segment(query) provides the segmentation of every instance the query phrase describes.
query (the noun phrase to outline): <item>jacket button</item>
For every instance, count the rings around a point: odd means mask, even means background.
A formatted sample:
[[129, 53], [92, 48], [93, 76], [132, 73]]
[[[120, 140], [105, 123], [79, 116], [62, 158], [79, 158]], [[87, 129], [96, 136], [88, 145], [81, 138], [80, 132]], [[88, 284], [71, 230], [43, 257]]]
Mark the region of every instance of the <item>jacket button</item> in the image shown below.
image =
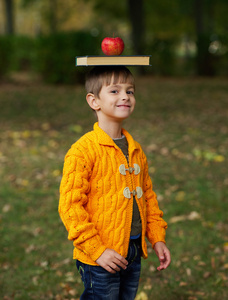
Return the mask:
[[138, 199], [142, 197], [143, 193], [142, 188], [140, 187], [136, 187], [136, 191]]
[[126, 171], [129, 171], [130, 175], [131, 174], [134, 172], [135, 175], [138, 175], [140, 172], [140, 168], [138, 164], [134, 164], [134, 168], [130, 167], [127, 169], [124, 164], [122, 164], [119, 166], [119, 170], [120, 174], [125, 175], [126, 175]]
[[125, 175], [126, 175], [126, 169], [124, 164], [122, 164], [119, 166], [119, 170], [120, 174]]
[[135, 175], [138, 175], [140, 172], [140, 166], [138, 164], [134, 164], [134, 169]]
[[129, 188], [127, 186], [123, 191], [123, 193], [124, 197], [130, 199], [131, 197], [131, 193]]

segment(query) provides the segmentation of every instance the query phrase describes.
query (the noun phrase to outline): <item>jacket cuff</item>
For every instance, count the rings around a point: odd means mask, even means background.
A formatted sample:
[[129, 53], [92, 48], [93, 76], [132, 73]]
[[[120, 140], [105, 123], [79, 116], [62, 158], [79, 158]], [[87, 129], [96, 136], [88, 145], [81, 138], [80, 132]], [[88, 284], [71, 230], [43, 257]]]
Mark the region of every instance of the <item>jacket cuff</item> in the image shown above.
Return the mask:
[[150, 242], [151, 243], [153, 248], [154, 248], [155, 244], [158, 242], [162, 242], [166, 244], [165, 238], [166, 232], [164, 228], [162, 231], [162, 232], [156, 234], [155, 232], [152, 237], [148, 238]]
[[103, 245], [101, 245], [97, 250], [96, 248], [96, 252], [95, 250], [92, 254], [90, 252], [90, 255], [89, 255], [91, 259], [95, 262], [96, 262], [96, 261], [102, 254], [106, 249], [107, 248]]

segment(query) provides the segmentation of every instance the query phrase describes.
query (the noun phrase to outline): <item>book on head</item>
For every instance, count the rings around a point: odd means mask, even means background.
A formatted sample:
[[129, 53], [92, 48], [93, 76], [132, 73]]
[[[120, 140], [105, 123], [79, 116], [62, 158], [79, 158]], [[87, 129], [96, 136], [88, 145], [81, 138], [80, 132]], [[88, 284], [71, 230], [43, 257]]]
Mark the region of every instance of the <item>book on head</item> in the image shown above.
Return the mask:
[[76, 59], [76, 66], [106, 66], [104, 65], [110, 66], [115, 65], [136, 66], [150, 66], [150, 55], [140, 55], [138, 56], [77, 56]]

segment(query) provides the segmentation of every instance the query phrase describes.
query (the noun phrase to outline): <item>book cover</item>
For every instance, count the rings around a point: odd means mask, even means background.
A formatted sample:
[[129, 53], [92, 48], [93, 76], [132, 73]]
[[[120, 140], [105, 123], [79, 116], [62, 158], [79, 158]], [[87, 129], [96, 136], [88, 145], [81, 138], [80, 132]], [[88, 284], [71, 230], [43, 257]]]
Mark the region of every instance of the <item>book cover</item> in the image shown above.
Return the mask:
[[76, 66], [95, 66], [115, 65], [136, 66], [150, 66], [150, 55], [140, 55], [138, 56], [77, 56], [76, 59]]

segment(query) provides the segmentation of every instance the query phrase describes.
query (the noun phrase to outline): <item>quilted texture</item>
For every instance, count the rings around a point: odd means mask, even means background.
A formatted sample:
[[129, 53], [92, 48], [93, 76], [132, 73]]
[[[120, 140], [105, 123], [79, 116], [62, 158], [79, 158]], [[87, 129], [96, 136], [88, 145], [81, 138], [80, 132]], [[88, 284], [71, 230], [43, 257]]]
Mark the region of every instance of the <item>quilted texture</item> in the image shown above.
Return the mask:
[[[147, 249], [145, 239], [145, 235], [153, 246], [156, 242], [161, 241], [165, 242], [165, 230], [167, 226], [166, 222], [162, 219], [163, 213], [159, 208], [148, 172], [148, 167], [146, 158], [140, 146], [124, 128], [121, 132], [126, 136], [129, 147], [129, 166], [125, 157], [120, 149], [108, 135], [95, 122], [94, 130], [86, 134], [73, 144], [71, 148], [66, 155], [64, 164], [62, 181], [60, 187], [59, 214], [68, 232], [68, 239], [73, 241], [74, 247], [74, 258], [91, 265], [96, 265], [96, 261], [106, 248], [112, 248], [126, 258], [130, 236], [133, 205], [133, 194], [137, 193], [135, 197], [139, 208], [142, 222], [142, 241], [143, 257], [147, 258]], [[131, 172], [126, 171], [126, 175], [120, 174], [119, 167], [124, 164], [126, 169], [138, 164], [140, 172]], [[131, 191], [130, 199], [125, 197], [123, 192], [126, 187]]]

